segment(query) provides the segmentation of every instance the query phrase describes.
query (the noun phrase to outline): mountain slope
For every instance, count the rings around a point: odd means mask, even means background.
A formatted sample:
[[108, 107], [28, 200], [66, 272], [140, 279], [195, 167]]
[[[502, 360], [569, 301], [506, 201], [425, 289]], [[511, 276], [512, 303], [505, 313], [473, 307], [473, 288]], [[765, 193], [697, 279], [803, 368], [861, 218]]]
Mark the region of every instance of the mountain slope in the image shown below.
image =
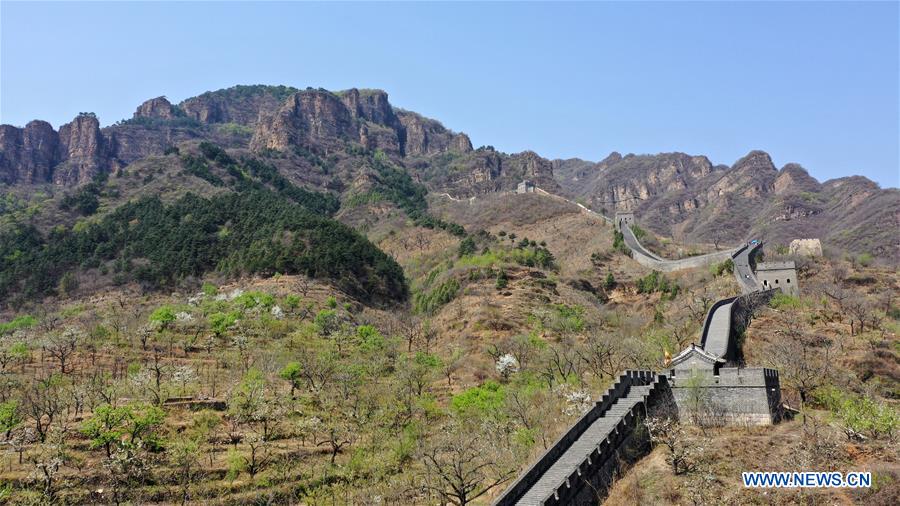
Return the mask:
[[593, 207], [611, 213], [617, 209], [634, 211], [641, 223], [659, 234], [676, 237], [685, 242], [736, 242], [755, 237], [785, 245], [794, 238], [819, 237], [827, 247], [859, 254], [867, 253], [896, 262], [900, 261], [896, 232], [900, 227], [900, 190], [883, 188], [863, 177], [857, 176], [819, 183], [798, 164], [788, 164], [778, 170], [767, 153], [754, 150], [731, 166], [713, 165], [707, 157], [673, 153], [622, 156], [615, 152], [598, 164], [575, 159], [554, 161], [554, 174], [567, 196], [582, 199]]

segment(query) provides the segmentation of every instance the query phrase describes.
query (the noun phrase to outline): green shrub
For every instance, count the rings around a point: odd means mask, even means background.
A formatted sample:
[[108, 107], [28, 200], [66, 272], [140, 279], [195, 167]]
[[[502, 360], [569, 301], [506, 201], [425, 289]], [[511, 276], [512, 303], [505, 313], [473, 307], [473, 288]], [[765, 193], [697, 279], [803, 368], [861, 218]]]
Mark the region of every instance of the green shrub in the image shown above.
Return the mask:
[[504, 405], [505, 399], [505, 390], [499, 383], [490, 380], [479, 386], [470, 388], [459, 394], [453, 396], [450, 403], [451, 409], [459, 415], [478, 418], [484, 418], [488, 417], [499, 416]]
[[267, 309], [271, 308], [275, 302], [275, 298], [270, 294], [258, 291], [249, 291], [251, 292], [246, 292], [234, 299], [233, 303], [237, 306], [243, 309], [251, 309], [258, 306]]
[[857, 263], [863, 267], [867, 267], [871, 265], [873, 261], [873, 256], [868, 253], [861, 253], [857, 258]]
[[892, 439], [900, 426], [900, 414], [890, 405], [875, 401], [869, 397], [861, 397], [850, 398], [842, 404], [837, 412], [838, 417], [842, 420], [846, 427], [858, 433], [866, 434], [874, 438], [887, 438]]
[[606, 290], [610, 290], [614, 288], [616, 285], [616, 281], [614, 276], [612, 272], [610, 271], [605, 278], [604, 283], [604, 287]]
[[507, 287], [508, 283], [508, 278], [505, 270], [501, 269], [498, 272], [496, 279], [496, 289], [503, 289]]
[[776, 292], [769, 302], [770, 307], [778, 309], [782, 308], [791, 309], [796, 309], [801, 307], [801, 302], [799, 298], [779, 292]]
[[543, 269], [552, 269], [556, 267], [555, 262], [555, 258], [549, 250], [531, 243], [527, 246], [521, 245], [510, 251], [508, 255], [511, 260], [521, 265], [529, 267], [537, 267]]
[[414, 303], [414, 308], [417, 312], [425, 314], [434, 314], [439, 308], [453, 300], [460, 288], [459, 282], [454, 278], [450, 278], [428, 292], [415, 294]]
[[476, 250], [476, 245], [474, 239], [471, 237], [467, 237], [460, 242], [458, 250], [458, 256], [462, 257], [474, 254]]
[[552, 329], [561, 332], [579, 332], [585, 329], [584, 308], [580, 306], [570, 306], [563, 304], [555, 304], [553, 307], [553, 315], [549, 324]]
[[372, 352], [380, 350], [384, 348], [386, 344], [385, 338], [383, 336], [374, 326], [368, 325], [364, 325], [357, 327], [357, 337], [359, 341], [360, 350], [364, 352]]
[[638, 293], [647, 294], [661, 292], [665, 297], [673, 301], [681, 289], [678, 284], [669, 280], [666, 276], [657, 271], [652, 271], [651, 274], [637, 280], [637, 289]]
[[20, 412], [17, 400], [11, 400], [4, 402], [0, 402], [0, 434], [2, 434], [8, 438], [10, 431], [18, 426], [24, 420]]
[[211, 297], [215, 296], [218, 292], [218, 288], [212, 283], [207, 282], [202, 285], [202, 292], [207, 296]]
[[625, 244], [623, 232], [613, 229], [613, 250], [629, 256], [631, 255], [631, 251], [629, 247]]
[[327, 309], [326, 310], [322, 310], [317, 313], [314, 319], [314, 324], [319, 334], [323, 336], [329, 335], [336, 331], [340, 328], [340, 319], [335, 309]]
[[21, 315], [8, 322], [0, 323], [0, 335], [12, 332], [19, 329], [29, 328], [37, 324], [37, 319], [30, 315]]
[[299, 306], [301, 301], [301, 297], [295, 294], [289, 294], [284, 297], [283, 301], [284, 309], [291, 311], [295, 311]]
[[149, 318], [149, 321], [158, 325], [162, 328], [166, 328], [176, 321], [176, 312], [174, 308], [167, 305], [158, 308], [152, 312]]
[[215, 335], [220, 337], [241, 318], [240, 312], [236, 311], [231, 311], [233, 312], [225, 313], [219, 312], [209, 315], [208, 320], [211, 329]]
[[717, 277], [722, 275], [724, 273], [733, 274], [734, 270], [734, 263], [732, 259], [728, 259], [722, 262], [711, 266], [710, 270], [713, 276]]

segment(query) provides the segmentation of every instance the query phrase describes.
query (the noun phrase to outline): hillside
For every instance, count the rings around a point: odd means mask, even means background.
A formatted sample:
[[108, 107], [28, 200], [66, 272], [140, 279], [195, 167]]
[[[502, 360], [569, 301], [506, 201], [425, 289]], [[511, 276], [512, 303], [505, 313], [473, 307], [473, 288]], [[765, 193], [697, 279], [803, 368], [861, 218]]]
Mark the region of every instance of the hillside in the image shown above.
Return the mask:
[[[601, 162], [547, 160], [532, 152], [505, 154], [489, 146], [473, 148], [468, 137], [421, 115], [392, 106], [383, 90], [332, 91], [274, 86], [237, 86], [172, 103], [162, 96], [142, 103], [131, 118], [103, 128], [90, 112], [55, 130], [45, 122], [0, 127], [0, 438], [0, 504], [487, 504], [576, 421], [625, 369], [664, 370], [671, 356], [698, 340], [712, 303], [741, 292], [732, 261], [664, 274], [641, 266], [610, 224], [559, 194], [611, 214], [616, 206], [637, 211], [642, 244], [668, 258], [694, 256], [757, 236], [766, 239], [765, 260], [797, 262], [800, 297], [776, 296], [740, 337], [747, 362], [780, 369], [783, 400], [798, 416], [775, 427], [684, 427], [692, 452], [685, 472], [673, 473], [665, 445], [618, 477], [608, 503], [664, 504], [849, 502], [892, 505], [897, 496], [900, 377], [898, 278], [894, 254], [898, 194], [855, 176], [819, 184], [796, 165], [776, 170], [767, 154], [755, 152], [728, 168], [688, 155], [612, 156]], [[741, 471], [797, 469], [873, 470], [877, 486], [865, 491], [748, 491], [735, 488]], [[825, 256], [788, 256], [779, 246], [805, 236], [822, 237]], [[549, 193], [511, 192], [525, 178]]]

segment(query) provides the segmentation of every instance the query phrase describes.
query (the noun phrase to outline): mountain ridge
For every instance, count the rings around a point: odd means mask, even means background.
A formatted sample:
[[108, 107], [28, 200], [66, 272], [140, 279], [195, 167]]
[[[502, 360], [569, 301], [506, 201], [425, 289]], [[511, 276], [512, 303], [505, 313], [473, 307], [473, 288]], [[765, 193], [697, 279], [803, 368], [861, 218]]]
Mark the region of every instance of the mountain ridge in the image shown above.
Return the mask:
[[[10, 185], [50, 184], [63, 189], [88, 184], [100, 174], [118, 172], [138, 160], [162, 155], [182, 144], [208, 140], [225, 148], [268, 158], [290, 179], [318, 190], [341, 194], [370, 191], [372, 176], [355, 158], [357, 152], [381, 152], [427, 190], [467, 198], [491, 192], [512, 190], [521, 179], [529, 179], [548, 191], [581, 200], [599, 211], [634, 210], [643, 224], [656, 233], [684, 241], [733, 242], [753, 236], [784, 243], [795, 237], [819, 237], [848, 252], [872, 254], [900, 262], [899, 245], [885, 232], [900, 226], [900, 191], [882, 188], [864, 176], [848, 176], [819, 183], [802, 165], [790, 162], [777, 169], [768, 153], [755, 149], [730, 165], [714, 164], [708, 157], [677, 152], [646, 155], [612, 153], [598, 163], [576, 158], [549, 160], [532, 151], [508, 154], [487, 145], [474, 149], [468, 135], [445, 128], [439, 121], [393, 106], [384, 90], [352, 89], [334, 92], [318, 88], [299, 89], [287, 86], [243, 85], [204, 93], [173, 104], [164, 97], [151, 98], [138, 106], [132, 118], [101, 128], [97, 116], [85, 112], [55, 131], [49, 123], [35, 119], [23, 128], [0, 125], [0, 182]], [[339, 170], [320, 170], [324, 159]], [[755, 223], [749, 232], [737, 224]]]

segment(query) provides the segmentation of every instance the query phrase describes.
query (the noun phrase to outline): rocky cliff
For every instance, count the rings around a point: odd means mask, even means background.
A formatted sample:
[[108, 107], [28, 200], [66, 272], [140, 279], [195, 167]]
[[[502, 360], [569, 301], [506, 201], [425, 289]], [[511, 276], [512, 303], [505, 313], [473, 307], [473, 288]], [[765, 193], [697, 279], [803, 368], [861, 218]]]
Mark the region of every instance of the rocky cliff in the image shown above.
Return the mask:
[[187, 99], [179, 104], [179, 108], [190, 118], [204, 124], [223, 123], [234, 123], [242, 125], [255, 125], [259, 120], [261, 115], [271, 114], [280, 108], [285, 99], [292, 94], [298, 91], [296, 88], [284, 86], [268, 86], [262, 85], [246, 86], [240, 85], [230, 88], [206, 93]]
[[[85, 184], [100, 172], [120, 169], [145, 157], [162, 155], [166, 150], [193, 139], [205, 139], [235, 148], [244, 148], [258, 153], [271, 152], [340, 153], [360, 147], [371, 152], [381, 149], [401, 165], [432, 165], [433, 159], [445, 156], [464, 156], [473, 152], [471, 141], [465, 134], [452, 132], [436, 121], [408, 111], [395, 109], [384, 90], [354, 89], [338, 92], [309, 88], [302, 90], [290, 87], [257, 85], [236, 87], [202, 94], [174, 105], [165, 96], [149, 99], [137, 107], [132, 118], [101, 129], [98, 119], [92, 114], [84, 114], [55, 131], [47, 122], [35, 121], [22, 128], [6, 125], [0, 126], [0, 181], [9, 184], [33, 184], [52, 183], [64, 186]], [[498, 159], [486, 161], [475, 156], [467, 178], [474, 186], [460, 190], [470, 193], [513, 187], [515, 182], [496, 178], [504, 172]], [[528, 173], [552, 185], [548, 162], [533, 155], [525, 168], [511, 170], [518, 176]], [[305, 162], [297, 160], [299, 170], [307, 170]], [[498, 183], [478, 186], [483, 180]]]
[[28, 184], [48, 181], [52, 172], [52, 168], [60, 161], [61, 157], [58, 134], [48, 122], [36, 120], [30, 122], [23, 128], [18, 128], [8, 125], [0, 125], [0, 181], [9, 184]]
[[96, 116], [92, 114], [81, 114], [71, 122], [61, 126], [59, 132], [62, 164], [54, 168], [52, 179], [55, 184], [70, 186], [90, 182], [93, 177], [101, 171], [106, 169], [109, 162], [109, 146], [108, 139], [101, 134], [99, 122]]

